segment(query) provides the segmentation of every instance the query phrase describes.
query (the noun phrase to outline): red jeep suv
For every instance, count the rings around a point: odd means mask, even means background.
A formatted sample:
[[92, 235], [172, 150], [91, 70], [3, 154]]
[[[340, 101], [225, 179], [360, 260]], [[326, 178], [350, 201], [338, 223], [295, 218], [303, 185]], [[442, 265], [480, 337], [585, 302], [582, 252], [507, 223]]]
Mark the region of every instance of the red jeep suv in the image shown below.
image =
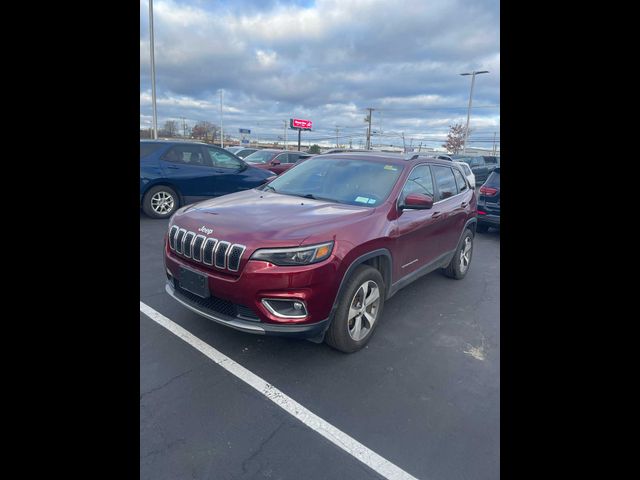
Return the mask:
[[471, 259], [476, 225], [476, 195], [458, 166], [450, 161], [418, 156], [404, 157], [367, 152], [323, 155], [302, 162], [265, 185], [181, 208], [171, 219], [166, 237], [164, 257], [167, 277], [166, 291], [184, 306], [209, 319], [244, 332], [293, 336], [326, 342], [342, 352], [354, 352], [367, 344], [381, 318], [385, 301], [401, 288], [425, 274], [440, 268], [449, 277], [460, 279], [467, 273]]

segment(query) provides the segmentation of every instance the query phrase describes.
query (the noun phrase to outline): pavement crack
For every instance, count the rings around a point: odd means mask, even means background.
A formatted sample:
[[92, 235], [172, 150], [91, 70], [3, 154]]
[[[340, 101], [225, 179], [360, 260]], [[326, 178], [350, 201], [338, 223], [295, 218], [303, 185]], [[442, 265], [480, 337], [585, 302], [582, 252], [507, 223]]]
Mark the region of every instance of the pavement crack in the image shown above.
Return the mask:
[[140, 401], [144, 397], [148, 395], [164, 388], [171, 383], [176, 380], [190, 373], [194, 370], [200, 367], [203, 364], [199, 364], [181, 373], [176, 375], [163, 384], [159, 386], [145, 392], [140, 395]]
[[273, 430], [273, 432], [263, 441], [261, 443], [255, 451], [246, 459], [242, 463], [242, 469], [243, 473], [247, 473], [247, 467], [250, 462], [257, 456], [261, 453], [264, 448], [275, 436], [283, 426], [285, 422], [282, 422], [277, 428]]

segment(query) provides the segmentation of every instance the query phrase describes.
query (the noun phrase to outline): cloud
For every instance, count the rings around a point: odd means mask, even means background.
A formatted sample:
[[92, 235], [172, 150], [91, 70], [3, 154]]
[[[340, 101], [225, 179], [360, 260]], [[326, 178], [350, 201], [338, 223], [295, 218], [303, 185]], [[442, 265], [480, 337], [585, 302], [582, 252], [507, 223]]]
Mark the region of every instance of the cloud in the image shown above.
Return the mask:
[[[462, 77], [458, 73], [485, 68], [492, 73], [476, 78], [472, 127], [499, 129], [499, 89], [500, 67], [499, 38], [499, 4], [497, 0], [397, 0], [393, 2], [370, 0], [264, 1], [154, 1], [154, 7], [155, 58], [159, 121], [184, 117], [193, 121], [204, 119], [216, 122], [219, 115], [218, 90], [224, 89], [225, 124], [230, 130], [245, 127], [264, 137], [282, 135], [282, 122], [294, 115], [312, 119], [318, 136], [335, 134], [335, 124], [364, 135], [365, 107], [375, 107], [374, 122], [381, 121], [385, 131], [401, 131], [416, 136], [446, 132], [449, 124], [466, 119], [470, 77]], [[147, 0], [140, 1], [141, 115], [151, 115]]]

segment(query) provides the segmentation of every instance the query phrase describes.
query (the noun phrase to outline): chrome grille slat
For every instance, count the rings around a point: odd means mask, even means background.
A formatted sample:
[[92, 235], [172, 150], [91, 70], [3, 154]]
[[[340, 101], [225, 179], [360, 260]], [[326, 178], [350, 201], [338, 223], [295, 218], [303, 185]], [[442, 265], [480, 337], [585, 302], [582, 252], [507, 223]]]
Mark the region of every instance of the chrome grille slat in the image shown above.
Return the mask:
[[190, 231], [185, 234], [185, 235], [183, 239], [183, 255], [188, 258], [191, 258], [192, 254], [192, 247], [193, 241], [195, 237], [195, 233]]
[[173, 226], [170, 231], [169, 236], [169, 242], [170, 248], [171, 250], [175, 250], [175, 242], [176, 238], [175, 238], [179, 230], [179, 227], [175, 226]]
[[179, 230], [176, 236], [176, 246], [175, 250], [178, 254], [183, 252], [183, 241], [184, 237], [187, 232], [185, 229], [179, 229]]
[[207, 238], [203, 235], [196, 235], [193, 241], [192, 252], [192, 258], [197, 261], [202, 262], [202, 252], [204, 243]]
[[227, 257], [227, 268], [231, 271], [237, 272], [239, 268], [240, 260], [246, 248], [244, 245], [233, 244], [228, 250]]
[[203, 249], [203, 262], [207, 265], [213, 265], [214, 257], [213, 257], [215, 249], [217, 245], [218, 240], [214, 238], [208, 238], [205, 242]]
[[224, 269], [226, 268], [226, 254], [229, 247], [231, 243], [224, 241], [219, 241], [217, 246], [215, 250], [214, 264], [217, 268]]

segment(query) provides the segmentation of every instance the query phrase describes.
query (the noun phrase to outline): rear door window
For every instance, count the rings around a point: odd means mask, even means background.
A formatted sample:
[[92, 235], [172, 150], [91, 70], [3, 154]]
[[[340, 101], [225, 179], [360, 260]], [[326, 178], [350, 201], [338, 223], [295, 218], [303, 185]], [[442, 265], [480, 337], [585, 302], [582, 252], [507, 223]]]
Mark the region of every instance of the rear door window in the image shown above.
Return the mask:
[[462, 174], [458, 169], [454, 168], [453, 171], [457, 186], [459, 192], [463, 192], [464, 191], [468, 188], [466, 180]]
[[458, 194], [458, 191], [455, 178], [451, 168], [439, 165], [433, 165], [434, 175], [438, 193], [438, 200], [443, 200], [449, 198]]
[[164, 160], [169, 162], [194, 166], [202, 166], [211, 167], [212, 165], [211, 160], [204, 155], [200, 146], [194, 145], [178, 145], [171, 148], [162, 158]]

